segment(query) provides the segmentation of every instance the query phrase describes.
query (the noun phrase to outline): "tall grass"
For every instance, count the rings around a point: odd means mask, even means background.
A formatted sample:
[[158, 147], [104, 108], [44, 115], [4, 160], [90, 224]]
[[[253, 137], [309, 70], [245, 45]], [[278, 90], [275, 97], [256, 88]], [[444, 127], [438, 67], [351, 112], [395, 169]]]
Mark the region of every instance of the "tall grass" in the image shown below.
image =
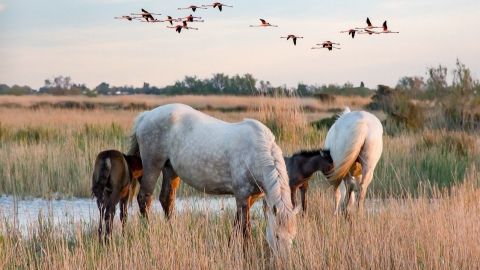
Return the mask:
[[[123, 237], [117, 215], [114, 234], [110, 243], [104, 246], [97, 242], [96, 220], [55, 225], [51, 216], [32, 223], [28, 235], [24, 237], [12, 220], [0, 220], [0, 269], [76, 269], [80, 268], [139, 269], [480, 269], [480, 225], [480, 173], [479, 140], [475, 134], [434, 129], [416, 133], [400, 131], [384, 136], [384, 150], [369, 190], [366, 215], [353, 214], [350, 218], [333, 217], [333, 191], [327, 188], [323, 177], [318, 174], [311, 182], [312, 187], [308, 194], [309, 214], [298, 218], [298, 232], [292, 253], [283, 260], [276, 260], [267, 247], [265, 239], [265, 221], [260, 213], [252, 213], [253, 237], [245, 250], [241, 239], [235, 238], [229, 243], [235, 214], [230, 208], [217, 213], [185, 211], [168, 221], [160, 214], [152, 215], [148, 226], [134, 214], [129, 221]], [[129, 130], [137, 111], [41, 109], [2, 109], [0, 111], [0, 194], [54, 198], [67, 196], [90, 197], [91, 174], [94, 158], [99, 151], [112, 148], [126, 151]], [[327, 130], [325, 126], [314, 127], [308, 124], [313, 119], [318, 119], [318, 114], [309, 112], [302, 100], [285, 98], [257, 98], [254, 106], [244, 112], [208, 111], [215, 116], [228, 121], [238, 121], [245, 117], [259, 119], [273, 130], [285, 156], [300, 149], [322, 147]], [[341, 100], [327, 106], [330, 111], [339, 111], [345, 104]], [[236, 103], [233, 99], [216, 100], [218, 107], [223, 102]], [[190, 193], [184, 184], [180, 195]], [[322, 102], [313, 105], [322, 108]], [[208, 102], [203, 98], [198, 102]]]
[[[56, 109], [49, 108], [32, 111], [28, 109], [1, 109], [0, 124], [0, 194], [14, 194], [22, 196], [50, 197], [90, 197], [91, 174], [94, 158], [98, 152], [107, 149], [127, 150], [127, 141], [133, 120], [138, 112], [99, 110], [88, 111]], [[478, 137], [467, 132], [455, 132], [443, 130], [427, 130], [422, 133], [400, 132], [393, 136], [385, 134], [383, 155], [378, 166], [369, 192], [370, 196], [379, 197], [415, 195], [420, 188], [449, 187], [462, 181], [466, 171], [473, 165], [480, 167], [479, 144]], [[245, 117], [258, 119], [267, 125], [274, 133], [286, 156], [301, 149], [322, 148], [328, 127], [315, 128], [309, 124], [309, 113], [304, 110], [304, 101], [297, 98], [271, 98], [257, 97], [255, 102], [258, 106], [242, 113], [211, 112], [214, 116], [229, 121], [238, 121]], [[322, 176], [317, 176], [312, 185], [325, 182]], [[188, 189], [183, 185], [179, 195], [189, 194]], [[233, 105], [233, 101], [229, 99], [229, 104]]]
[[135, 215], [129, 222], [124, 237], [120, 232], [120, 222], [116, 219], [113, 239], [105, 247], [97, 242], [96, 222], [78, 223], [56, 227], [50, 219], [40, 219], [40, 223], [32, 224], [28, 237], [23, 237], [7, 222], [0, 223], [0, 231], [5, 232], [0, 238], [0, 269], [76, 269], [81, 268], [136, 269], [478, 269], [480, 265], [480, 246], [478, 242], [480, 235], [480, 194], [472, 182], [478, 179], [478, 173], [474, 172], [450, 192], [443, 192], [436, 189], [431, 195], [421, 194], [416, 198], [408, 197], [402, 200], [388, 198], [367, 205], [367, 215], [355, 215], [348, 219], [333, 216], [333, 205], [332, 194], [317, 190], [310, 194], [310, 206], [308, 215], [298, 219], [298, 233], [291, 253], [283, 260], [276, 260], [267, 247], [265, 239], [265, 221], [260, 213], [253, 213], [253, 236], [247, 248], [243, 251], [241, 239], [236, 238], [229, 244], [234, 216], [233, 211], [226, 211], [216, 214], [205, 212], [185, 212], [168, 221], [158, 214], [153, 215], [147, 227]]

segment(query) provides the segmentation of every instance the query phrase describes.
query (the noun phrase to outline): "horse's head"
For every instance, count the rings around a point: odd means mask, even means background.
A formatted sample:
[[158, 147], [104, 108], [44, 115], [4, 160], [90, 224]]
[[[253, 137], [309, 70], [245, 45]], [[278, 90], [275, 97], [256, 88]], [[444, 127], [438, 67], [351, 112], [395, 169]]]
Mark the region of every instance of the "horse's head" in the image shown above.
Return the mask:
[[277, 205], [272, 207], [268, 207], [267, 214], [267, 219], [266, 238], [269, 245], [275, 254], [282, 256], [286, 254], [292, 247], [293, 240], [296, 234], [296, 224], [295, 217], [301, 208], [297, 208], [289, 211], [285, 209], [281, 211], [277, 210]]
[[321, 150], [320, 153], [321, 158], [320, 159], [320, 169], [324, 175], [326, 175], [330, 174], [333, 170], [334, 169], [334, 165], [333, 160], [330, 153], [330, 150]]

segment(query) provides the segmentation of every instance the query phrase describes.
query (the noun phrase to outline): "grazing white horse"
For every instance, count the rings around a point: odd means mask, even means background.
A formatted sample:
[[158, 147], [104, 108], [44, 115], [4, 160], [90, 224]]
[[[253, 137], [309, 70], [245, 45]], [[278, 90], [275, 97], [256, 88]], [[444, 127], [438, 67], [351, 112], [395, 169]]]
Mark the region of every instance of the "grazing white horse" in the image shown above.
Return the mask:
[[276, 145], [274, 136], [268, 128], [256, 120], [247, 119], [238, 123], [228, 123], [212, 117], [183, 104], [168, 104], [143, 113], [136, 120], [131, 140], [130, 155], [141, 156], [144, 172], [139, 193], [137, 197], [141, 213], [148, 218], [148, 211], [157, 179], [163, 170], [163, 180], [160, 201], [168, 218], [173, 210], [175, 195], [180, 179], [200, 191], [215, 195], [231, 194], [236, 198], [237, 212], [235, 222], [236, 228], [242, 230], [245, 237], [250, 236], [249, 210], [256, 197], [265, 193], [268, 207], [267, 240], [273, 251], [288, 250], [296, 233], [295, 214], [291, 201], [288, 177], [281, 149]]
[[[369, 112], [361, 111], [356, 111], [352, 112], [347, 107], [328, 131], [325, 143], [325, 148], [330, 150], [334, 165], [334, 171], [327, 176], [328, 181], [335, 187], [335, 214], [338, 214], [341, 200], [340, 184], [344, 181], [346, 192], [344, 207], [345, 210], [354, 200], [349, 201], [356, 190], [358, 193], [358, 205], [359, 209], [363, 208], [368, 185], [372, 180], [375, 167], [381, 156], [383, 147], [382, 137], [383, 131], [382, 125], [378, 118]], [[361, 174], [357, 175], [352, 175], [359, 163], [361, 166]]]

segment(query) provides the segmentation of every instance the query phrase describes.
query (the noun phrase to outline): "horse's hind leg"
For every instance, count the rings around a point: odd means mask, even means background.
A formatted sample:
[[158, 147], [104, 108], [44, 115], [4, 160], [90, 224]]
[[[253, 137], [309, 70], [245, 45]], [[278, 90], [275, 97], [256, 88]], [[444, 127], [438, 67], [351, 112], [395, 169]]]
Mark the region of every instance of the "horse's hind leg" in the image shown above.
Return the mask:
[[165, 166], [163, 170], [162, 169], [163, 177], [162, 187], [159, 198], [166, 217], [169, 219], [173, 213], [176, 195], [176, 191], [180, 183], [180, 179], [171, 166]]
[[98, 207], [99, 211], [99, 222], [98, 233], [98, 237], [100, 242], [102, 241], [103, 225], [103, 220], [105, 211], [105, 207], [103, 207], [103, 203], [101, 206], [100, 203]]
[[121, 199], [120, 206], [120, 218], [122, 225], [122, 234], [124, 233], [124, 229], [127, 221], [128, 215], [128, 196], [125, 196], [127, 197]]
[[364, 208], [366, 195], [367, 189], [369, 185], [373, 178], [373, 169], [371, 169], [367, 168], [366, 170], [361, 173], [363, 174], [359, 187], [359, 196], [358, 205], [359, 211], [363, 211]]
[[144, 174], [142, 180], [140, 184], [140, 188], [139, 192], [137, 196], [137, 201], [139, 205], [140, 213], [141, 211], [142, 216], [148, 219], [148, 213], [151, 205], [153, 192], [154, 192], [155, 185], [162, 169], [164, 165], [165, 161], [159, 161], [155, 162], [155, 160], [144, 158], [142, 157], [144, 164], [143, 163], [144, 170]]
[[105, 238], [105, 242], [107, 242], [111, 235], [113, 226], [113, 221], [115, 213], [116, 203], [110, 202], [108, 202], [106, 207], [105, 210], [105, 218], [104, 216], [105, 221], [106, 233]]
[[351, 206], [352, 202], [356, 201], [355, 200], [354, 193], [356, 185], [355, 179], [353, 176], [349, 175], [348, 175], [344, 178], [344, 182], [346, 190], [345, 197], [342, 209], [344, 213], [344, 214], [348, 214], [349, 207]]

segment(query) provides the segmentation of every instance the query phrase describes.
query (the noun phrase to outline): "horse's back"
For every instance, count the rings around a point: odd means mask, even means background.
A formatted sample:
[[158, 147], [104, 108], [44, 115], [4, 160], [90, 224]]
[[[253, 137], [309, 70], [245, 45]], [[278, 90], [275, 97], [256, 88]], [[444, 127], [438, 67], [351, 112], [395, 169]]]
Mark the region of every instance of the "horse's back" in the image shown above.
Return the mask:
[[[381, 155], [383, 148], [383, 139], [382, 141], [383, 128], [381, 123], [377, 117], [370, 113], [365, 111], [355, 111], [351, 112], [344, 112], [329, 130], [325, 142], [325, 147], [331, 150], [332, 156], [335, 164], [340, 164], [344, 161], [346, 153], [354, 152], [358, 151], [359, 159], [361, 160], [362, 166], [375, 166]], [[352, 145], [358, 145], [355, 147]]]
[[[212, 117], [183, 104], [171, 104], [161, 106], [146, 113], [138, 127], [137, 133], [142, 151], [142, 158], [146, 163], [150, 160], [169, 160], [172, 166], [181, 179], [198, 189], [211, 193], [232, 193], [231, 179], [235, 172], [244, 169], [246, 175], [248, 169], [253, 170], [266, 159], [261, 154], [271, 153], [272, 142], [274, 138], [269, 129], [256, 120], [249, 119], [236, 123], [229, 123]], [[148, 163], [147, 166], [157, 166]]]
[[338, 141], [340, 136], [343, 140], [348, 140], [350, 136], [355, 135], [357, 127], [365, 125], [368, 131], [367, 136], [372, 138], [377, 138], [382, 136], [383, 132], [383, 128], [381, 123], [379, 119], [374, 115], [368, 112], [364, 111], [347, 111], [339, 117], [328, 131], [326, 140], [325, 145], [327, 146], [332, 144], [336, 141]]

